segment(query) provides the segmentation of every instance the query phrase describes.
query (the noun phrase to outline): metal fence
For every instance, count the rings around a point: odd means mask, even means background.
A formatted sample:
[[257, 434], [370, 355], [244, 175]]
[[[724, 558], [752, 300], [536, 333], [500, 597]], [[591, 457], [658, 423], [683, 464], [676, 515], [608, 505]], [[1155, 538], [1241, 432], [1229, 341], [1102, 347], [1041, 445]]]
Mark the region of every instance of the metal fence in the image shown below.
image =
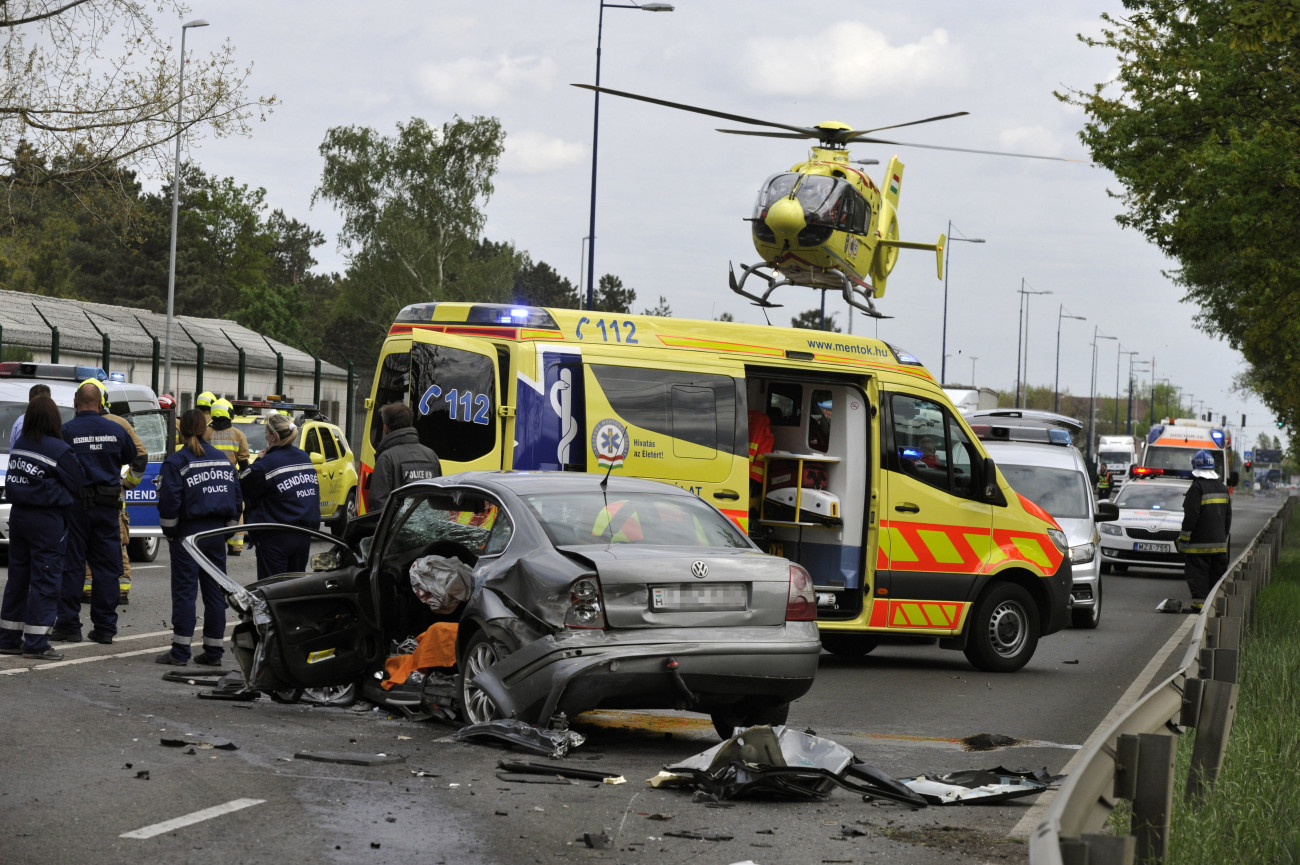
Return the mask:
[[[1295, 499], [1288, 499], [1214, 588], [1194, 628], [1192, 643], [1179, 670], [1140, 700], [1079, 756], [1079, 766], [1060, 788], [1028, 842], [1030, 865], [1128, 865], [1136, 861], [1162, 863], [1167, 853], [1175, 782], [1176, 725], [1196, 730], [1188, 777], [1183, 779], [1184, 795], [1192, 800], [1211, 795], [1224, 759], [1236, 707], [1238, 663], [1243, 638], [1253, 625], [1256, 597], [1272, 576]], [[1132, 805], [1131, 834], [1122, 836], [1102, 832], [1106, 822], [1119, 800], [1128, 800]]]

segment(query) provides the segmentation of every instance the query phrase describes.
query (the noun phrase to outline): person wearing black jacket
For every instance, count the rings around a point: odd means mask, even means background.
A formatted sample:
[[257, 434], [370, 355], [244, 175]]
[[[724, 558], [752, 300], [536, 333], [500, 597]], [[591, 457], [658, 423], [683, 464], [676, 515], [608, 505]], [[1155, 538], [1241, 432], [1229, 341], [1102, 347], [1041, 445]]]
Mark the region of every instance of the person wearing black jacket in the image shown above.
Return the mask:
[[61, 586], [69, 510], [77, 504], [86, 480], [72, 447], [63, 440], [61, 418], [57, 407], [49, 395], [38, 395], [29, 402], [20, 436], [11, 443], [4, 496], [12, 505], [9, 521], [10, 542], [8, 578], [0, 607], [0, 653], [42, 660], [62, 660], [63, 654], [50, 649], [49, 633], [55, 623]]
[[375, 464], [369, 485], [368, 513], [380, 512], [393, 489], [416, 480], [438, 478], [442, 473], [439, 459], [434, 451], [419, 442], [412, 410], [400, 401], [384, 405], [379, 412], [385, 434], [376, 450]]
[[[154, 659], [159, 663], [183, 667], [191, 659], [191, 642], [195, 631], [197, 597], [201, 592], [204, 607], [203, 652], [193, 659], [200, 665], [219, 666], [222, 660], [226, 602], [220, 585], [200, 567], [183, 546], [183, 539], [192, 534], [236, 524], [242, 508], [242, 493], [234, 465], [221, 450], [204, 440], [208, 425], [206, 415], [197, 408], [183, 413], [179, 425], [184, 447], [168, 455], [161, 466], [158, 499], [160, 525], [169, 542], [171, 564], [172, 648]], [[196, 542], [202, 554], [224, 571], [226, 563], [226, 539], [217, 535]]]
[[1228, 489], [1218, 477], [1212, 455], [1207, 450], [1200, 450], [1192, 458], [1193, 480], [1184, 497], [1182, 524], [1177, 548], [1185, 555], [1185, 576], [1191, 596], [1191, 610], [1199, 613], [1210, 590], [1227, 569], [1228, 545], [1231, 523], [1231, 499]]
[[[316, 471], [307, 454], [294, 444], [299, 434], [297, 426], [286, 416], [273, 413], [266, 418], [264, 429], [267, 446], [239, 477], [245, 504], [245, 524], [270, 523], [316, 529], [320, 523], [319, 487]], [[258, 580], [283, 573], [305, 572], [309, 558], [311, 537], [303, 533], [273, 529], [258, 529], [247, 533], [257, 553]]]

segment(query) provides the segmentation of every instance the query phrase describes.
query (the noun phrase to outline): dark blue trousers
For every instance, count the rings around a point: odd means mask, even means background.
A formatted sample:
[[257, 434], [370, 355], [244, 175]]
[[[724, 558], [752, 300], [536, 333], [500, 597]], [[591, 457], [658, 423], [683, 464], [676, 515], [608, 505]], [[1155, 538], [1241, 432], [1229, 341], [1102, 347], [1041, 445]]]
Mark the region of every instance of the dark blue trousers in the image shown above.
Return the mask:
[[[184, 548], [180, 538], [198, 532], [221, 527], [223, 522], [181, 522], [177, 528], [179, 538], [170, 541], [173, 642], [171, 649], [172, 656], [188, 661], [191, 656], [191, 643], [196, 625], [196, 603], [198, 595], [202, 595], [204, 611], [203, 636], [203, 650], [209, 657], [220, 657], [223, 653], [226, 603], [224, 594], [214, 579], [204, 572]], [[199, 550], [224, 572], [226, 567], [226, 539], [219, 536], [198, 541]]]
[[255, 548], [257, 552], [257, 576], [259, 580], [279, 574], [305, 572], [309, 563], [311, 537], [295, 532], [259, 531], [255, 540]]
[[9, 522], [10, 541], [8, 578], [0, 607], [0, 649], [22, 649], [25, 653], [42, 653], [50, 648], [49, 634], [57, 619], [67, 531], [66, 511], [14, 505], [11, 511]]
[[119, 515], [120, 505], [92, 505], [88, 510], [74, 504], [69, 512], [69, 531], [62, 577], [62, 591], [56, 628], [60, 632], [81, 632], [80, 609], [85, 580], [85, 570], [88, 562], [91, 570], [91, 608], [90, 617], [93, 628], [101, 634], [112, 636], [118, 631], [116, 607], [120, 594], [119, 577], [123, 574]]

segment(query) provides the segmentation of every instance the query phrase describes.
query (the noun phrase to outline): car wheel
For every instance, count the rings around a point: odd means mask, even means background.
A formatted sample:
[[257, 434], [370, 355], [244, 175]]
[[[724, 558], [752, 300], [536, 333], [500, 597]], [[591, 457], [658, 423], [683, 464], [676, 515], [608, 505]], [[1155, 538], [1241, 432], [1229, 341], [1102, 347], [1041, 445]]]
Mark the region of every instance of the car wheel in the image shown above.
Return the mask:
[[879, 640], [875, 637], [856, 634], [849, 634], [837, 632], [823, 632], [820, 637], [822, 646], [825, 650], [837, 656], [852, 657], [861, 657], [867, 655], [879, 645]]
[[131, 538], [128, 543], [128, 556], [132, 562], [153, 562], [157, 556], [162, 542], [159, 536], [145, 536], [147, 537]]
[[356, 682], [344, 685], [328, 686], [314, 688], [279, 690], [271, 693], [272, 701], [291, 704], [301, 702], [323, 706], [346, 707], [356, 703], [358, 691]]
[[969, 625], [970, 630], [965, 653], [969, 661], [978, 669], [988, 672], [1013, 672], [1024, 666], [1034, 654], [1039, 635], [1039, 617], [1038, 610], [1027, 590], [1013, 583], [1000, 582], [990, 586], [976, 603]]
[[741, 700], [731, 706], [711, 714], [711, 720], [716, 732], [721, 739], [730, 739], [736, 727], [747, 728], [760, 725], [783, 725], [787, 722], [790, 706], [790, 702], [773, 698], [750, 697]]
[[329, 523], [329, 529], [334, 537], [342, 537], [350, 520], [356, 517], [357, 505], [356, 490], [354, 487], [348, 494], [344, 505]]
[[1115, 564], [1113, 567], [1114, 573], [1121, 575], [1126, 574], [1129, 569], [1128, 565]]
[[507, 650], [498, 644], [482, 631], [477, 631], [469, 641], [463, 654], [458, 662], [461, 684], [461, 712], [463, 721], [470, 725], [503, 718], [503, 714], [489, 695], [472, 682], [482, 672], [490, 668], [509, 654]]
[[1091, 607], [1074, 609], [1071, 613], [1072, 626], [1079, 629], [1094, 629], [1098, 627], [1102, 613], [1103, 587], [1102, 581], [1099, 577], [1094, 590], [1094, 602]]

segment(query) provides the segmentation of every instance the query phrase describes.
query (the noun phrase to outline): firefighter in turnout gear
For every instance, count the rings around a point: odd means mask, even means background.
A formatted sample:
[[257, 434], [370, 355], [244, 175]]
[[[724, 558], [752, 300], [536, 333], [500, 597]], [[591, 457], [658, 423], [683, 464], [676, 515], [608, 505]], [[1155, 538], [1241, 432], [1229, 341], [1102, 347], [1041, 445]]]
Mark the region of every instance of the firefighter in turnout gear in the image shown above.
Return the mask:
[[[132, 586], [130, 559], [128, 551], [130, 522], [125, 500], [125, 490], [134, 489], [142, 479], [129, 474], [122, 481], [123, 494], [119, 516], [122, 563], [122, 574], [119, 579], [120, 601], [123, 605], [129, 603], [129, 593]], [[136, 448], [137, 455], [147, 455], [147, 449], [130, 422], [121, 416], [110, 413], [111, 404], [108, 398], [106, 386], [97, 379], [91, 378], [81, 382], [97, 385], [102, 395], [102, 402], [99, 411], [101, 416], [123, 428], [131, 438]], [[86, 570], [83, 591], [83, 603], [89, 603], [91, 599], [91, 571], [88, 563]]]
[[1184, 497], [1183, 518], [1177, 549], [1185, 555], [1185, 576], [1191, 596], [1191, 607], [1194, 612], [1199, 612], [1212, 587], [1226, 571], [1228, 560], [1228, 541], [1231, 524], [1231, 499], [1227, 488], [1217, 475], [1213, 456], [1207, 450], [1200, 450], [1192, 458], [1193, 480]]
[[[235, 468], [222, 452], [205, 440], [207, 422], [201, 410], [191, 410], [183, 414], [180, 423], [183, 446], [166, 458], [160, 470], [159, 503], [160, 525], [170, 544], [173, 640], [171, 649], [155, 658], [158, 663], [179, 666], [185, 666], [191, 658], [191, 644], [196, 624], [196, 600], [201, 593], [204, 607], [203, 652], [193, 658], [200, 665], [219, 666], [222, 658], [226, 603], [220, 585], [199, 566], [183, 546], [182, 540], [191, 534], [235, 524], [242, 508], [242, 495]], [[206, 557], [224, 571], [226, 559], [224, 539], [211, 536], [198, 542], [199, 548]]]
[[[210, 424], [208, 428], [208, 441], [225, 455], [240, 473], [248, 467], [250, 454], [248, 442], [244, 433], [232, 424], [233, 404], [222, 397], [211, 404], [210, 413]], [[244, 538], [242, 533], [229, 538], [227, 542], [228, 554], [237, 556], [242, 553], [244, 546]]]

